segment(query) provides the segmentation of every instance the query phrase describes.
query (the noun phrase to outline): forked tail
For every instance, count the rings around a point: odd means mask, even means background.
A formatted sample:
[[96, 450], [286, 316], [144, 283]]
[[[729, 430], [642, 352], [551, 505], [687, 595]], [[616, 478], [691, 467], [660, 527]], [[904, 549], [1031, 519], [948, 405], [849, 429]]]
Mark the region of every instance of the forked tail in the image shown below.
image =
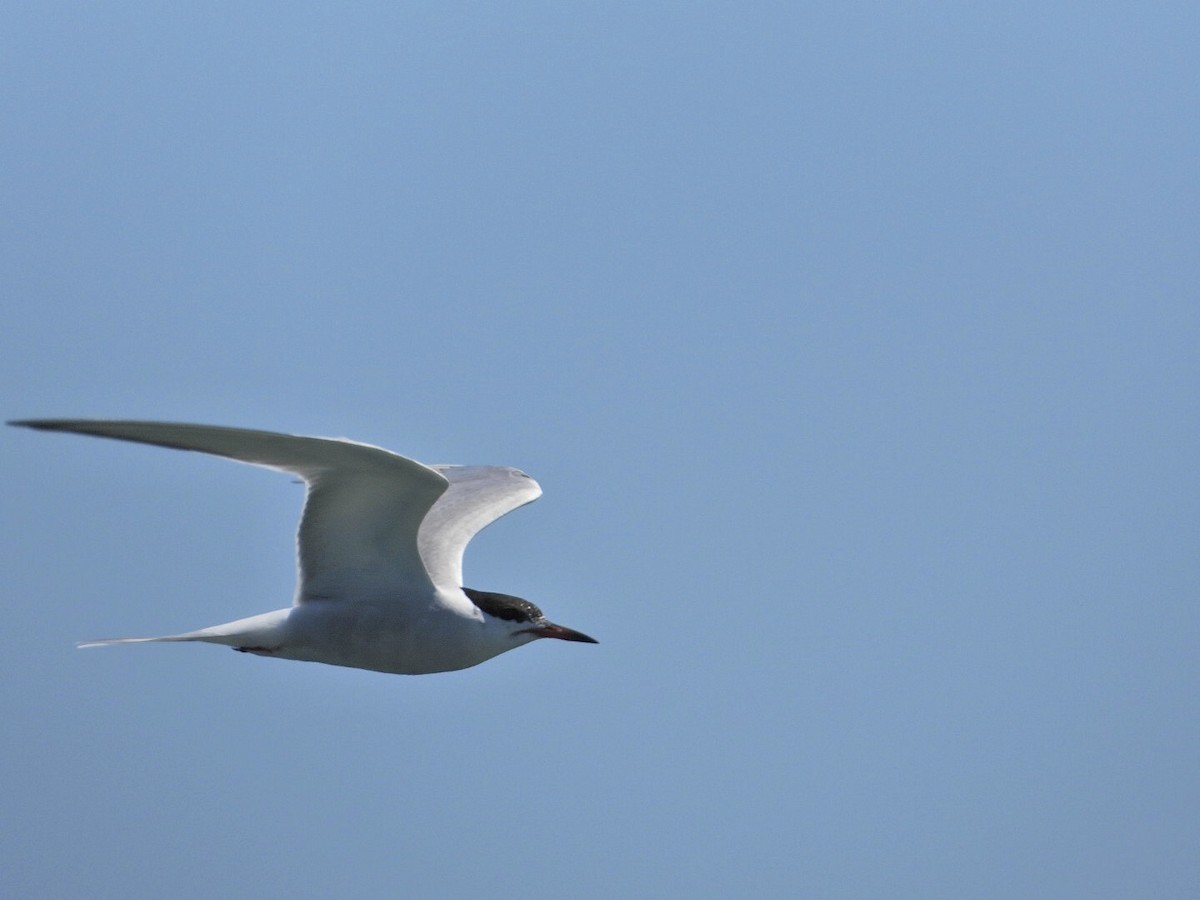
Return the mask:
[[205, 639], [193, 633], [177, 635], [150, 637], [138, 637], [107, 639], [99, 639], [77, 642], [75, 646], [79, 649], [126, 644], [154, 642], [193, 641]]
[[175, 642], [198, 641], [236, 647], [278, 647], [286, 637], [286, 624], [292, 609], [282, 609], [195, 631], [165, 636], [101, 639], [78, 642], [77, 648], [86, 648], [124, 644], [159, 642]]

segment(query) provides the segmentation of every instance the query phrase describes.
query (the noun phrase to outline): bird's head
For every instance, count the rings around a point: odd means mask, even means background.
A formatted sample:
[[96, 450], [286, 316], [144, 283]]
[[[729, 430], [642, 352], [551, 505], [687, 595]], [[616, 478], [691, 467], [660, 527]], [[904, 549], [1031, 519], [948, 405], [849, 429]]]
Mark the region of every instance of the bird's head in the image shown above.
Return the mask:
[[553, 638], [575, 642], [598, 643], [596, 640], [582, 633], [550, 622], [536, 605], [524, 599], [509, 595], [463, 588], [465, 594], [487, 619], [497, 624], [502, 624], [508, 629], [510, 636], [522, 644], [540, 638]]

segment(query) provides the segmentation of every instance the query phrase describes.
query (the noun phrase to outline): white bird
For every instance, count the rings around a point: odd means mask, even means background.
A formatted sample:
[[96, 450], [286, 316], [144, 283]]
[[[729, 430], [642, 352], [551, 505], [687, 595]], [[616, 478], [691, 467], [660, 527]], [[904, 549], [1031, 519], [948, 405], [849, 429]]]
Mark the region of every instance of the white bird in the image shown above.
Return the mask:
[[83, 646], [165, 641], [199, 641], [226, 645], [246, 653], [402, 674], [423, 674], [467, 668], [542, 637], [596, 644], [594, 638], [549, 622], [537, 606], [521, 598], [462, 587], [462, 557], [467, 543], [483, 526], [542, 495], [538, 483], [518, 469], [488, 466], [427, 466], [381, 448], [344, 439], [307, 437], [229, 427], [113, 420], [21, 420], [8, 424], [49, 431], [64, 431], [208, 453], [293, 474], [306, 482], [307, 493], [298, 533], [298, 583], [293, 606], [190, 632], [158, 637], [110, 639], [79, 644]]

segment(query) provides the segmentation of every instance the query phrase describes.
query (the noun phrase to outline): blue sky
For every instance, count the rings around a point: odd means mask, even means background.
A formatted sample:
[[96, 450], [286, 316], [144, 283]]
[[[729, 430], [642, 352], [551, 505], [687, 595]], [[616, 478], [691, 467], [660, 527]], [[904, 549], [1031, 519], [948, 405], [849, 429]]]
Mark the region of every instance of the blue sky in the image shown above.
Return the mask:
[[215, 459], [76, 437], [5, 430], [0, 538], [6, 584], [0, 868], [20, 896], [223, 897], [433, 896], [1192, 897], [1200, 883], [1198, 504], [1197, 8], [1188, 4], [215, 4], [188, 6], [104, 3], [13, 6], [1, 15], [0, 411], [4, 416], [146, 417], [350, 436], [430, 462], [514, 464], [538, 478], [546, 496], [478, 536], [465, 560], [469, 585], [523, 595], [600, 645], [541, 642], [462, 673], [409, 678], [247, 657], [213, 647], [157, 646], [76, 652], [75, 639], [191, 629], [286, 605], [293, 588], [292, 534], [302, 493], [284, 477]]

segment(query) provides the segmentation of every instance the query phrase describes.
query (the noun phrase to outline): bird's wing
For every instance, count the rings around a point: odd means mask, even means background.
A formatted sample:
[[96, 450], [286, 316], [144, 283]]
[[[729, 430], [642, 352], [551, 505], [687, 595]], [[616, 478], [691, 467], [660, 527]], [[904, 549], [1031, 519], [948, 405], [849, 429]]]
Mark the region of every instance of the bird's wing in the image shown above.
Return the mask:
[[519, 470], [505, 467], [432, 465], [449, 483], [449, 487], [433, 505], [422, 523], [418, 537], [420, 555], [431, 580], [436, 586], [457, 588], [462, 585], [462, 559], [467, 542], [484, 527], [509, 512], [538, 498], [542, 492], [536, 481]]
[[428, 595], [432, 585], [416, 541], [422, 519], [447, 488], [448, 480], [433, 469], [384, 449], [343, 439], [304, 437], [241, 428], [152, 422], [96, 420], [28, 420], [9, 423], [42, 430], [71, 432], [209, 453], [294, 474], [306, 482], [307, 495], [298, 534], [299, 578], [296, 603], [319, 599], [379, 601], [412, 591]]

